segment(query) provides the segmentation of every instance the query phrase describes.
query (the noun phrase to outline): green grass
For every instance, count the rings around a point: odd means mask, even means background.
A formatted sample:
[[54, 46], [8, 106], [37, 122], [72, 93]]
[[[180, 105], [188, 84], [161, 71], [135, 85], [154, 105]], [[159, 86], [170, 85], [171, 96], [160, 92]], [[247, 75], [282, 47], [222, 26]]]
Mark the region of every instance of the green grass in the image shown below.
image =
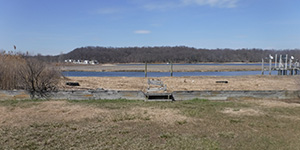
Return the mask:
[[[90, 109], [100, 109], [104, 111], [92, 117], [88, 117], [75, 120], [66, 120], [68, 119], [57, 120], [45, 117], [45, 120], [37, 119], [27, 125], [15, 126], [5, 124], [0, 122], [0, 149], [119, 149], [181, 149], [213, 149], [298, 149], [300, 146], [300, 107], [269, 107], [248, 101], [211, 101], [195, 99], [188, 101], [164, 102], [150, 102], [126, 100], [102, 100], [80, 101], [64, 101], [62, 108], [67, 110], [74, 106], [79, 111], [78, 107]], [[44, 101], [39, 100], [29, 101], [0, 101], [0, 108], [7, 108], [11, 107], [23, 109], [28, 111], [37, 109]], [[242, 111], [248, 109], [260, 111], [259, 115], [243, 114]], [[229, 108], [235, 113], [242, 112], [239, 115], [222, 113]], [[6, 109], [6, 114], [13, 109]], [[66, 110], [66, 118], [69, 115]]]
[[30, 99], [26, 100], [8, 100], [0, 101], [0, 106], [4, 106], [17, 107], [17, 106], [20, 107], [29, 107], [34, 105], [38, 105], [40, 101], [41, 102], [46, 101], [48, 100], [33, 99]]

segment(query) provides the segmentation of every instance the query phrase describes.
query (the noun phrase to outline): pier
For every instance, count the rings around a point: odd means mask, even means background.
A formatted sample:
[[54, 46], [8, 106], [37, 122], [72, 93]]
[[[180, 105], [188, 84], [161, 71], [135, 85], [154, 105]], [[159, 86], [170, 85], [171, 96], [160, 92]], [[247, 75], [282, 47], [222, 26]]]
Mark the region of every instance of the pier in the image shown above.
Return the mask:
[[[278, 56], [276, 53], [275, 56], [269, 55], [268, 57], [264, 58], [262, 58], [262, 75], [264, 75], [266, 70], [267, 71], [270, 72], [267, 74], [271, 75], [272, 71], [277, 71], [278, 73], [278, 75], [298, 75], [300, 74], [299, 71], [300, 68], [299, 61], [300, 60], [296, 59], [292, 56], [289, 57], [288, 54], [284, 55], [280, 55]], [[269, 61], [269, 65], [265, 65], [265, 61], [266, 62]]]

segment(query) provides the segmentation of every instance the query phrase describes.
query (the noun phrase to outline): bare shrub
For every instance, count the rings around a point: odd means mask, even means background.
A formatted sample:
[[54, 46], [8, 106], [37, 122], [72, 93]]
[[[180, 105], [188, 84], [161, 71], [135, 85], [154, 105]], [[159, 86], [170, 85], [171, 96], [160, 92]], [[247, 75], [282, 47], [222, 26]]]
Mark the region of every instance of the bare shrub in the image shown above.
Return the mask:
[[21, 79], [21, 84], [23, 88], [30, 92], [32, 98], [38, 97], [46, 97], [49, 92], [57, 90], [57, 86], [59, 82], [61, 75], [60, 71], [55, 68], [52, 66], [48, 65], [44, 62], [42, 62], [36, 59], [26, 59], [24, 64], [22, 64], [20, 69], [19, 70], [19, 75], [22, 80]]
[[23, 89], [28, 90], [32, 97], [42, 97], [47, 95], [47, 93], [56, 89], [60, 79], [61, 74], [60, 71], [49, 65], [44, 62], [40, 61], [36, 59], [31, 59], [29, 58], [25, 59], [22, 54], [16, 53], [8, 53], [2, 52], [0, 55], [0, 89], [5, 90]]

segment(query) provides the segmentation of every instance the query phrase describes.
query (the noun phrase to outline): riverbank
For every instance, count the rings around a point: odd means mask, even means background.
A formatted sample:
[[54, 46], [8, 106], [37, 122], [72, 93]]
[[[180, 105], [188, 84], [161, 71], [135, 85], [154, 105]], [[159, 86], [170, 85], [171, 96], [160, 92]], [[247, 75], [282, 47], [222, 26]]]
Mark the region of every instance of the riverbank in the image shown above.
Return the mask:
[[[261, 70], [261, 66], [259, 65], [247, 64], [233, 63], [229, 64], [223, 63], [225, 64], [174, 64], [173, 67], [173, 71], [176, 72], [212, 72], [231, 71], [256, 71]], [[87, 65], [75, 65], [71, 64], [73, 65], [65, 65], [57, 66], [63, 71], [81, 71], [102, 72], [144, 72], [145, 68], [145, 65], [141, 64], [109, 64]], [[148, 64], [147, 67], [147, 71], [150, 72], [170, 72], [171, 68], [171, 64]]]
[[[167, 92], [180, 91], [204, 91], [202, 90], [219, 91], [225, 90], [232, 91], [245, 90], [255, 91], [278, 90], [300, 90], [300, 76], [280, 76], [256, 75], [254, 76], [209, 76], [187, 77], [164, 77], [154, 78], [162, 81], [167, 87]], [[96, 89], [117, 90], [121, 90], [146, 91], [148, 86], [148, 78], [140, 77], [68, 77], [60, 83], [60, 89], [74, 90], [91, 89]], [[77, 82], [81, 85], [77, 87], [73, 87], [65, 85], [65, 82]], [[226, 81], [229, 83], [216, 83], [216, 81]]]

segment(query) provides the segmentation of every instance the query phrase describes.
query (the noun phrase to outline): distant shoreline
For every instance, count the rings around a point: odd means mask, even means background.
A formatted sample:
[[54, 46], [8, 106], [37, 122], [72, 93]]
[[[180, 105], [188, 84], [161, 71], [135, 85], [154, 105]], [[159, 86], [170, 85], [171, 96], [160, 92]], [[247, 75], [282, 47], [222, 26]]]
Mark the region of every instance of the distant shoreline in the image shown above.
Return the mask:
[[[257, 71], [261, 70], [261, 66], [259, 65], [254, 65], [259, 63], [246, 63], [236, 62], [234, 63], [202, 63], [198, 65], [196, 64], [173, 64], [173, 72], [212, 72], [233, 71]], [[144, 72], [146, 66], [140, 63], [138, 64], [131, 63], [125, 64], [103, 64], [91, 65], [73, 64], [61, 65], [57, 66], [62, 70], [60, 71], [70, 71], [91, 72]], [[170, 72], [171, 70], [171, 65], [169, 64], [163, 64], [159, 63], [161, 64], [148, 64], [147, 67], [147, 72]]]

